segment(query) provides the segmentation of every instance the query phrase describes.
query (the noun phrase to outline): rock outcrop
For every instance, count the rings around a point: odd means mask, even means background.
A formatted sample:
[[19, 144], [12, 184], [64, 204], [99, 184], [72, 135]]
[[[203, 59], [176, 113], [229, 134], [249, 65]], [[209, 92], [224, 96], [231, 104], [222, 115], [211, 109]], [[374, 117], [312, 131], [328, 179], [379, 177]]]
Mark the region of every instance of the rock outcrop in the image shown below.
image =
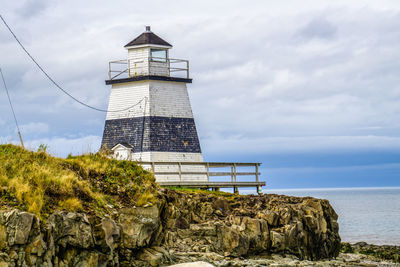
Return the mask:
[[338, 232], [337, 216], [327, 200], [322, 200], [311, 198], [303, 198], [275, 195], [253, 196], [233, 196], [223, 198], [211, 195], [197, 194], [187, 195], [168, 190], [164, 195], [166, 206], [164, 215], [165, 221], [165, 243], [171, 248], [175, 248], [179, 251], [209, 251], [231, 256], [243, 256], [265, 252], [276, 253], [286, 253], [295, 255], [302, 259], [314, 260], [335, 257], [339, 251], [340, 239]]
[[354, 253], [359, 254], [366, 255], [377, 260], [385, 260], [397, 263], [398, 266], [400, 266], [400, 246], [390, 245], [377, 245], [369, 244], [365, 242], [359, 242], [354, 244], [346, 243], [341, 243], [341, 253]]
[[111, 216], [100, 217], [91, 215], [61, 211], [54, 213], [43, 221], [33, 214], [17, 210], [5, 211], [0, 212], [0, 266], [152, 266], [185, 261], [184, 255], [191, 255], [201, 253], [217, 260], [226, 257], [246, 257], [251, 255], [276, 253], [281, 254], [291, 254], [301, 259], [316, 260], [336, 257], [339, 253], [340, 239], [338, 232], [337, 216], [327, 200], [282, 196], [278, 195], [248, 196], [233, 195], [229, 196], [218, 196], [210, 194], [182, 193], [171, 190], [161, 189], [158, 202], [155, 206], [123, 208]]

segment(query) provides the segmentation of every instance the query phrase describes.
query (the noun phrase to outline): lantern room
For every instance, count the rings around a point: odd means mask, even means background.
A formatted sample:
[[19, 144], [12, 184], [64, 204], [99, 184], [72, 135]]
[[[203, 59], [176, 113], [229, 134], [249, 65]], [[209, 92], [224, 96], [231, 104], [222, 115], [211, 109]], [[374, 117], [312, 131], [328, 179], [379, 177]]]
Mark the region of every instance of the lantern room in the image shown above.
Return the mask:
[[181, 59], [171, 59], [169, 56], [169, 50], [173, 46], [152, 32], [150, 26], [146, 26], [146, 31], [124, 46], [128, 52], [127, 59], [112, 61], [109, 64], [109, 81], [113, 80], [134, 77], [149, 76], [172, 77], [189, 79], [189, 61]]

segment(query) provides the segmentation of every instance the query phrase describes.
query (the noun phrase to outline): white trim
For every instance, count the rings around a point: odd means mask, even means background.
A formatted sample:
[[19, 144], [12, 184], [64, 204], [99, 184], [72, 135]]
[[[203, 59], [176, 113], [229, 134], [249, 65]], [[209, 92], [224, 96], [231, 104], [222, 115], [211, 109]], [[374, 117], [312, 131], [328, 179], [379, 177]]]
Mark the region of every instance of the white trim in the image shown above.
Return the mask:
[[173, 47], [171, 46], [162, 45], [150, 44], [144, 44], [142, 45], [137, 45], [125, 47], [125, 49], [129, 50], [130, 49], [144, 48], [148, 47], [161, 48], [165, 48], [169, 49]]
[[120, 143], [116, 144], [113, 148], [110, 149], [113, 151], [119, 147], [117, 146], [120, 146], [127, 149], [128, 150], [132, 150], [132, 148], [130, 147], [128, 147]]
[[120, 143], [119, 143], [116, 145], [111, 149], [112, 153], [112, 157], [118, 160], [132, 160], [133, 150], [133, 148], [127, 147], [124, 145]]
[[132, 155], [132, 160], [135, 161], [143, 161], [148, 162], [152, 161], [159, 162], [204, 162], [203, 158], [202, 153], [176, 152], [162, 152], [150, 151], [146, 151], [144, 152], [133, 152]]

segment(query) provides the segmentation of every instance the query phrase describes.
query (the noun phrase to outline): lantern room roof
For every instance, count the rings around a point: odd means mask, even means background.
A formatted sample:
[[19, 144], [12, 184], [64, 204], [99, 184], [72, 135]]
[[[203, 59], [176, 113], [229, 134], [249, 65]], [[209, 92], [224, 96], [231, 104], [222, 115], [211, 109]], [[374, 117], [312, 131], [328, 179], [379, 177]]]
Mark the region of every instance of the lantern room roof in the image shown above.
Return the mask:
[[146, 31], [124, 46], [124, 47], [128, 47], [144, 45], [150, 44], [164, 46], [171, 47], [173, 46], [155, 34], [150, 30], [150, 26], [146, 26]]

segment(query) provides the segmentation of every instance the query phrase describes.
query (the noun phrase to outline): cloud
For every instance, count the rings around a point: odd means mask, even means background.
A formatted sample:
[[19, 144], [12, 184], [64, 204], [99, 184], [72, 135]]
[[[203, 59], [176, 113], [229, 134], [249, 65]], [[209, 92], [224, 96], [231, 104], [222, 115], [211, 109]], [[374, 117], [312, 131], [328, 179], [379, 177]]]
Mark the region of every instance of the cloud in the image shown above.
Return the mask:
[[22, 18], [27, 19], [25, 18], [30, 18], [38, 15], [44, 11], [48, 6], [49, 5], [49, 1], [45, 0], [25, 0], [22, 5], [18, 8], [17, 7], [17, 11]]
[[325, 18], [314, 18], [304, 27], [301, 29], [299, 33], [302, 37], [309, 38], [331, 39], [331, 38], [335, 37], [337, 30], [337, 28]]
[[[167, 7], [160, 1], [139, 5], [124, 1], [98, 1], [94, 9], [92, 3], [73, 0], [50, 3], [42, 0], [35, 6], [33, 1], [26, 1], [24, 5], [9, 1], [3, 7], [11, 25], [32, 54], [57, 81], [74, 96], [96, 107], [106, 108], [110, 89], [105, 83], [108, 61], [127, 57], [123, 45], [142, 32], [145, 25], [150, 24], [155, 32], [174, 45], [171, 53], [172, 57], [189, 59], [193, 83], [188, 86], [197, 127], [205, 154], [223, 151], [243, 151], [247, 153], [259, 151], [308, 151], [324, 149], [396, 149], [400, 131], [400, 89], [400, 56], [399, 52], [400, 34], [400, 5], [393, 1], [385, 1], [379, 4], [373, 1], [341, 1], [329, 2], [306, 0], [307, 4], [301, 3], [253, 1], [249, 4], [229, 1], [189, 3], [184, 5], [175, 0]], [[24, 125], [40, 122], [48, 125], [48, 130], [41, 133], [42, 140], [58, 140], [56, 147], [63, 153], [69, 149], [70, 139], [62, 146], [63, 136], [102, 136], [105, 114], [85, 109], [60, 92], [37, 70], [5, 32], [5, 28], [0, 28], [0, 54], [11, 94], [18, 117]], [[11, 127], [1, 127], [0, 136], [11, 136]], [[27, 140], [38, 140], [34, 130], [28, 131]], [[8, 106], [0, 105], [0, 114], [6, 114]], [[24, 13], [35, 17], [23, 18]]]
[[97, 152], [100, 146], [101, 141], [101, 137], [97, 136], [82, 136], [84, 137], [75, 138], [55, 137], [30, 140], [26, 141], [25, 145], [28, 149], [35, 150], [42, 144], [48, 146], [48, 152], [56, 156], [65, 157], [69, 154], [76, 155], [89, 153], [93, 152]]
[[41, 134], [48, 133], [49, 129], [49, 125], [45, 123], [39, 122], [32, 122], [30, 123], [21, 125], [20, 127], [23, 134], [31, 134], [36, 135]]
[[288, 172], [300, 174], [301, 173], [310, 173], [321, 172], [325, 173], [346, 172], [362, 171], [381, 170], [396, 169], [400, 169], [400, 163], [388, 163], [386, 164], [380, 164], [358, 165], [345, 166], [325, 167], [305, 167], [275, 168], [267, 168], [269, 172], [284, 172], [288, 173]]
[[385, 151], [400, 150], [400, 137], [376, 136], [320, 136], [286, 137], [267, 137], [251, 138], [240, 136], [213, 136], [203, 140], [203, 149], [206, 153], [215, 154], [219, 154], [224, 153], [228, 154], [238, 152], [248, 155], [255, 154], [297, 153], [301, 152], [324, 153], [350, 152], [373, 151]]

